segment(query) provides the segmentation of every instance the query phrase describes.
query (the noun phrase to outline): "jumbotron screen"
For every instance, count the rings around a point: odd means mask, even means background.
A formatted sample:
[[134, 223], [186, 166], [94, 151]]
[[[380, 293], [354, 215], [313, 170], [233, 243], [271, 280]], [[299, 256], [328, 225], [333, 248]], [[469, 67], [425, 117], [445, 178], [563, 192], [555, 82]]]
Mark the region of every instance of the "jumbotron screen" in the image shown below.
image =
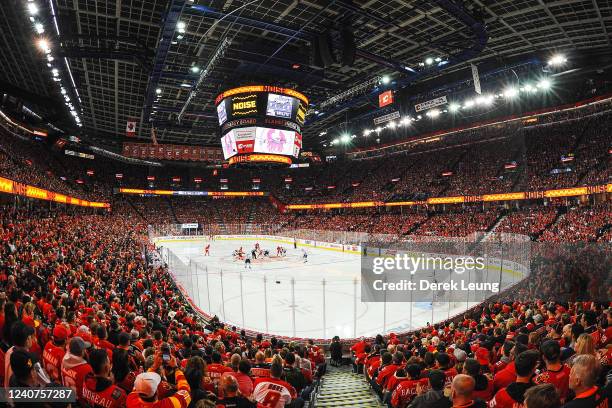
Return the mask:
[[291, 89], [272, 86], [258, 85], [231, 89], [218, 95], [215, 101], [222, 136], [221, 141], [225, 160], [237, 155], [246, 155], [257, 153], [298, 157], [302, 144], [302, 130], [308, 105], [308, 98], [300, 93]]
[[308, 98], [297, 91], [288, 88], [260, 85], [262, 86], [248, 86], [227, 90], [216, 97], [216, 106], [219, 124], [223, 133], [233, 128], [247, 125], [266, 125], [265, 118], [271, 119], [268, 123], [277, 126], [290, 128], [300, 133], [304, 122], [308, 104]]
[[264, 153], [289, 156], [298, 157], [302, 144], [302, 136], [300, 133], [290, 130], [259, 127], [248, 127], [244, 128], [234, 129], [226, 133], [221, 139], [221, 143], [225, 161], [233, 156], [241, 154]]

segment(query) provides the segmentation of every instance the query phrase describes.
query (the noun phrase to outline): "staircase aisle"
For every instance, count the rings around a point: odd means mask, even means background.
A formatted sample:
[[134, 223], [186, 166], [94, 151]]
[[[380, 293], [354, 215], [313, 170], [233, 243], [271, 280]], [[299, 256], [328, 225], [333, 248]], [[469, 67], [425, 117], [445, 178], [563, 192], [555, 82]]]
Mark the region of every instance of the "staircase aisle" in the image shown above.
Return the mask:
[[349, 366], [337, 367], [332, 367], [328, 365], [328, 370], [321, 380], [321, 384], [315, 397], [313, 407], [319, 408], [359, 407], [364, 408], [382, 408], [383, 406], [365, 381], [363, 375], [354, 374]]

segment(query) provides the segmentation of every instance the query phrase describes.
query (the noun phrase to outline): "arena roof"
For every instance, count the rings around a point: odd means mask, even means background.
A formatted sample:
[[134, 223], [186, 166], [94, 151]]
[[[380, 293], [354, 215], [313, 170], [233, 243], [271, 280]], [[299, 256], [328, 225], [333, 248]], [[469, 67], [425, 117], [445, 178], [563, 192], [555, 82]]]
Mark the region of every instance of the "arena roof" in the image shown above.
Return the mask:
[[[66, 58], [67, 64], [60, 64], [60, 76], [68, 89], [73, 81], [77, 91], [69, 90], [83, 124], [81, 131], [92, 138], [110, 144], [123, 138], [127, 120], [138, 121], [137, 138], [150, 139], [150, 121], [156, 125], [159, 142], [218, 145], [218, 125], [214, 108], [214, 98], [219, 92], [236, 85], [262, 83], [294, 88], [307, 95], [315, 105], [371, 79], [390, 73], [396, 83], [405, 85], [441, 74], [437, 69], [418, 69], [429, 56], [449, 61], [441, 73], [466, 69], [469, 63], [495, 59], [501, 64], [515, 56], [561, 50], [569, 54], [576, 50], [609, 51], [611, 46], [612, 20], [612, 2], [601, 0], [480, 0], [457, 2], [446, 0], [415, 1], [411, 0], [194, 0], [9, 0], [0, 7], [0, 90], [19, 96], [37, 108], [48, 120], [74, 127], [44, 54], [35, 46], [41, 35], [47, 36], [56, 60]], [[320, 33], [330, 28], [334, 39], [338, 43], [340, 28], [352, 26], [357, 46], [356, 60], [352, 66], [333, 65], [326, 69], [313, 68], [310, 57], [310, 42]], [[310, 120], [305, 137], [313, 137], [332, 123], [349, 118], [348, 110], [374, 104], [367, 98], [354, 98], [328, 115]], [[39, 11], [32, 18], [28, 3], [35, 3]], [[186, 107], [186, 102], [201, 76], [202, 81]], [[44, 24], [44, 34], [37, 34], [35, 24]]]

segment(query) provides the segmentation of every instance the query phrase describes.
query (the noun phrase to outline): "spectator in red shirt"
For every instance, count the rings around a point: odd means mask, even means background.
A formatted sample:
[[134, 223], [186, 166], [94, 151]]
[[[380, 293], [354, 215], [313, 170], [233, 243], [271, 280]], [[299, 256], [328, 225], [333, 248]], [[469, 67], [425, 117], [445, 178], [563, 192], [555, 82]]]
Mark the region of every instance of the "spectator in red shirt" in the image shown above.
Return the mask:
[[416, 396], [420, 390], [427, 386], [427, 378], [421, 378], [421, 367], [417, 364], [409, 364], [406, 369], [409, 379], [403, 381], [399, 383], [393, 392], [390, 400], [392, 407], [397, 408], [406, 407]]
[[[250, 374], [251, 366], [247, 359], [243, 359], [237, 354], [233, 354], [231, 358], [231, 367], [233, 371], [229, 371], [223, 374], [222, 375], [222, 379], [227, 376], [231, 376], [235, 378], [238, 384], [241, 395], [245, 397], [250, 397], [253, 391], [253, 381], [249, 375]], [[223, 389], [221, 387], [219, 395], [222, 396]]]
[[51, 380], [59, 383], [61, 380], [61, 365], [65, 354], [66, 340], [68, 336], [68, 331], [65, 326], [58, 324], [54, 328], [52, 334], [52, 340], [48, 341], [44, 348], [42, 357], [44, 368], [49, 375]]
[[511, 360], [507, 366], [507, 367], [497, 373], [494, 378], [494, 389], [496, 392], [505, 387], [511, 383], [516, 379], [515, 361], [515, 356], [527, 350], [527, 346], [521, 343], [516, 342], [510, 354]]
[[125, 391], [113, 383], [111, 379], [111, 364], [105, 349], [95, 349], [89, 355], [89, 362], [92, 368], [93, 372], [88, 373], [85, 377], [82, 393], [83, 399], [87, 405], [91, 407], [110, 408], [121, 408], [125, 406], [127, 395]]
[[516, 372], [517, 376], [515, 381], [498, 391], [489, 403], [489, 408], [518, 408], [523, 406], [525, 391], [534, 385], [532, 380], [539, 358], [539, 353], [534, 350], [528, 350], [518, 355], [515, 361]]
[[537, 384], [549, 383], [555, 386], [559, 394], [559, 397], [562, 403], [566, 402], [569, 392], [569, 383], [570, 367], [560, 362], [560, 355], [561, 351], [559, 343], [554, 340], [547, 340], [541, 345], [540, 349], [546, 368], [534, 378], [534, 383]]
[[82, 398], [83, 385], [86, 375], [92, 372], [92, 368], [84, 358], [86, 349], [91, 346], [79, 337], [73, 337], [70, 341], [68, 351], [65, 355], [61, 367], [61, 374], [62, 384], [67, 387], [72, 388], [76, 394], [78, 399], [81, 400]]

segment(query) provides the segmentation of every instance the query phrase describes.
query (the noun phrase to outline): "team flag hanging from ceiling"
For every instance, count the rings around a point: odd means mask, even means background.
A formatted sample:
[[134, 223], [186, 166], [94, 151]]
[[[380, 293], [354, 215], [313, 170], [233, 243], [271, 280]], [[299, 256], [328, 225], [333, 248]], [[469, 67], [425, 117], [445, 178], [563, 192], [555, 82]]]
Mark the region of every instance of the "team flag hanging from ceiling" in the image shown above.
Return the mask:
[[135, 136], [136, 126], [136, 122], [134, 121], [127, 121], [126, 128], [126, 136], [129, 137], [133, 137]]

